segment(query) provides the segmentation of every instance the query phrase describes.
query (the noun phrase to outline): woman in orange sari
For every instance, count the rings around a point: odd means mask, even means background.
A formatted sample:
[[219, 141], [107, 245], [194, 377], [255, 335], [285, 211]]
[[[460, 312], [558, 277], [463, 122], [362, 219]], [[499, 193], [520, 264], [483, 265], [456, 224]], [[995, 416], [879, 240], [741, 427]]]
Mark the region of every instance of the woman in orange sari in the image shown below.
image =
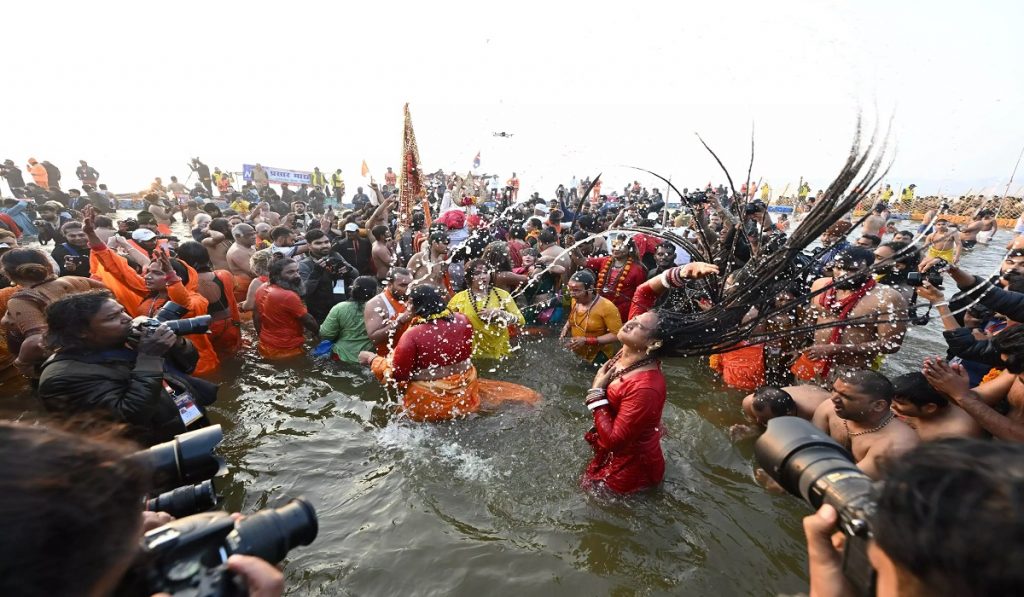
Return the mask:
[[541, 398], [536, 392], [515, 384], [480, 379], [470, 358], [473, 350], [473, 327], [464, 315], [449, 311], [439, 289], [424, 284], [410, 291], [410, 311], [416, 316], [409, 328], [401, 337], [392, 354], [385, 358], [368, 351], [359, 352], [359, 359], [362, 364], [369, 365], [380, 382], [396, 384], [403, 395], [403, 407], [410, 418], [417, 421], [437, 421], [461, 417], [508, 400], [535, 403]]

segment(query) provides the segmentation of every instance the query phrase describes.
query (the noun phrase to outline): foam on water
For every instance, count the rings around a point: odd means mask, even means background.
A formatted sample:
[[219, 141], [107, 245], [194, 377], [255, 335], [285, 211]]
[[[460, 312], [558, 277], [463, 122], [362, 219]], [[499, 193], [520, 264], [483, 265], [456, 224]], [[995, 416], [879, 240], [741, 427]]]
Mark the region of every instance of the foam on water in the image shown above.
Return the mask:
[[483, 483], [493, 480], [498, 474], [491, 463], [491, 459], [483, 456], [461, 445], [457, 439], [453, 440], [439, 437], [434, 426], [400, 420], [394, 420], [376, 432], [377, 443], [386, 450], [401, 452], [406, 459], [415, 465], [428, 463], [435, 466], [439, 463], [452, 469], [456, 477], [467, 481]]

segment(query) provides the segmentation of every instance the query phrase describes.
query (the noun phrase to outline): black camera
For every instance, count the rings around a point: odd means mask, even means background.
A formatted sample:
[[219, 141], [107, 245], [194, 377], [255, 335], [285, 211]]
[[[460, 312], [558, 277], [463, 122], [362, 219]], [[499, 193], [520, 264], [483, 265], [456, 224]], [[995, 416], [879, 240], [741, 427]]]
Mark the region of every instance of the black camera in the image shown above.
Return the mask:
[[180, 518], [211, 510], [217, 505], [218, 499], [212, 480], [207, 480], [198, 484], [181, 487], [162, 493], [154, 498], [146, 499], [145, 510], [156, 512], [165, 512], [176, 518]]
[[164, 323], [178, 336], [193, 334], [204, 334], [208, 332], [212, 317], [208, 315], [202, 315], [190, 318], [181, 319], [187, 312], [186, 308], [171, 301], [167, 301], [157, 312], [154, 317], [138, 322], [133, 330], [135, 336], [137, 337], [143, 328], [155, 328]]
[[281, 508], [264, 510], [238, 521], [226, 513], [203, 513], [180, 519], [146, 533], [142, 540], [142, 553], [116, 593], [122, 596], [151, 594], [163, 591], [175, 596], [211, 596], [247, 594], [244, 585], [226, 570], [226, 561], [231, 554], [240, 554], [256, 556], [272, 564], [280, 563], [293, 547], [309, 545], [316, 538], [318, 531], [317, 515], [312, 505], [303, 498], [296, 498]]
[[226, 472], [225, 462], [214, 453], [214, 449], [223, 440], [223, 433], [220, 425], [213, 425], [176, 436], [173, 440], [152, 446], [148, 449], [136, 453], [136, 457], [147, 460], [153, 472], [154, 491], [164, 491], [205, 481]]
[[939, 258], [924, 272], [908, 272], [906, 279], [908, 285], [914, 287], [921, 287], [925, 281], [937, 288], [942, 288], [942, 277], [941, 273], [950, 265], [945, 259]]
[[772, 419], [768, 422], [766, 432], [755, 442], [755, 457], [768, 474], [792, 495], [802, 498], [812, 508], [817, 509], [824, 503], [832, 505], [838, 513], [838, 527], [847, 538], [843, 554], [843, 572], [860, 595], [874, 595], [876, 575], [867, 557], [867, 548], [871, 533], [869, 521], [875, 511], [876, 504], [873, 492], [873, 481], [858, 468], [849, 452], [811, 423], [798, 417], [786, 416]]

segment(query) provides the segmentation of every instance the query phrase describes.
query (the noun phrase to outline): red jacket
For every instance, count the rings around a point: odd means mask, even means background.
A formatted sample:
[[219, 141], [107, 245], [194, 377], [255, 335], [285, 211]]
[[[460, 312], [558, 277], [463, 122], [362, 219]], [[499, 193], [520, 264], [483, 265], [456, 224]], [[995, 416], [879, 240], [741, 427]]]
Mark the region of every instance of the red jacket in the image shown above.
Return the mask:
[[608, 406], [599, 407], [594, 412], [594, 429], [584, 436], [596, 453], [584, 476], [584, 483], [602, 482], [615, 492], [629, 493], [657, 485], [663, 480], [665, 463], [660, 444], [661, 430], [661, 417], [666, 397], [665, 379], [659, 368], [630, 374], [611, 384], [607, 392]]

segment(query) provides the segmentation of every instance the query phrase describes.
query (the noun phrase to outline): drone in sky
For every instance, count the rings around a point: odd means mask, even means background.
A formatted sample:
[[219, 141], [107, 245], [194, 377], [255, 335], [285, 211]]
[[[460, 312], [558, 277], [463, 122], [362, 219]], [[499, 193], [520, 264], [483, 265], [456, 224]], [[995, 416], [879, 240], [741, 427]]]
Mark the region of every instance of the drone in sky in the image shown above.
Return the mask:
[[511, 138], [513, 135], [513, 133], [508, 133], [503, 131], [501, 132], [494, 132], [493, 135], [495, 137], [507, 138]]

